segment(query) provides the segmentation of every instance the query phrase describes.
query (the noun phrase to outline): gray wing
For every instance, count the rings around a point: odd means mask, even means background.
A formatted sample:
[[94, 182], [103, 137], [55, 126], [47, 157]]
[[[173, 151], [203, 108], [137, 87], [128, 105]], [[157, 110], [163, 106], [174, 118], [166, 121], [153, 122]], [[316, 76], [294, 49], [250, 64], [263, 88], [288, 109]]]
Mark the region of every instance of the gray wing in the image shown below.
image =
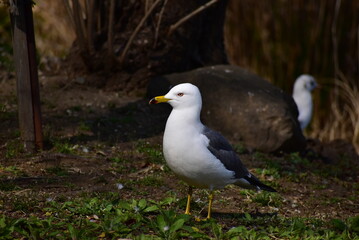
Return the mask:
[[276, 190], [264, 184], [252, 174], [248, 171], [239, 158], [236, 153], [226, 139], [219, 133], [205, 126], [202, 133], [209, 139], [209, 144], [207, 148], [216, 158], [220, 160], [227, 169], [234, 172], [236, 179], [243, 179], [247, 181], [251, 185], [255, 188], [268, 191], [275, 192]]
[[208, 148], [211, 153], [219, 159], [228, 170], [235, 172], [235, 178], [243, 178], [249, 174], [248, 171], [239, 158], [236, 153], [226, 139], [219, 133], [207, 127], [205, 127], [202, 133], [209, 139], [209, 143]]

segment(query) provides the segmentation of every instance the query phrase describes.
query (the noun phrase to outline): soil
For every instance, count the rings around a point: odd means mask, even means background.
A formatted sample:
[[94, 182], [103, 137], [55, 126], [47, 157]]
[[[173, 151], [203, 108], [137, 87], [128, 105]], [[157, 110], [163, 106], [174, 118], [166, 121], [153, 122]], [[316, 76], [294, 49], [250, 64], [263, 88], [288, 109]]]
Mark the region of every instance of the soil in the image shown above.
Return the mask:
[[[36, 214], [36, 209], [41, 208], [42, 204], [50, 199], [68, 199], [86, 194], [117, 192], [125, 199], [162, 199], [170, 194], [175, 194], [180, 200], [186, 197], [186, 185], [177, 179], [160, 157], [152, 153], [150, 149], [161, 151], [162, 137], [166, 116], [160, 113], [159, 106], [149, 106], [146, 99], [136, 96], [132, 96], [113, 90], [107, 86], [105, 90], [89, 84], [89, 77], [70, 79], [65, 76], [44, 76], [40, 74], [43, 127], [46, 147], [43, 151], [33, 154], [23, 152], [21, 147], [17, 122], [15, 80], [13, 76], [0, 82], [0, 117], [1, 121], [0, 136], [0, 198], [1, 212], [9, 216], [24, 217]], [[251, 199], [256, 193], [244, 194], [239, 187], [231, 186], [218, 192], [214, 204], [214, 217], [226, 219], [233, 214], [242, 214], [246, 212], [261, 214], [278, 214], [288, 217], [313, 217], [322, 219], [335, 218], [343, 219], [359, 214], [359, 197], [358, 156], [348, 148], [343, 148], [343, 143], [339, 141], [341, 152], [332, 153], [342, 157], [330, 164], [325, 162], [315, 153], [306, 154], [308, 162], [300, 162], [291, 155], [277, 155], [240, 151], [239, 155], [246, 166], [260, 178], [268, 182], [278, 190], [278, 197], [280, 204], [261, 204]], [[35, 202], [33, 212], [14, 211], [13, 203], [22, 199]], [[262, 173], [258, 169], [266, 168], [269, 163], [277, 163], [280, 177]], [[204, 190], [196, 190], [195, 199], [207, 202]], [[326, 147], [323, 143], [314, 140], [315, 149]], [[229, 139], [236, 147], [240, 144]], [[330, 149], [336, 149], [331, 142]]]

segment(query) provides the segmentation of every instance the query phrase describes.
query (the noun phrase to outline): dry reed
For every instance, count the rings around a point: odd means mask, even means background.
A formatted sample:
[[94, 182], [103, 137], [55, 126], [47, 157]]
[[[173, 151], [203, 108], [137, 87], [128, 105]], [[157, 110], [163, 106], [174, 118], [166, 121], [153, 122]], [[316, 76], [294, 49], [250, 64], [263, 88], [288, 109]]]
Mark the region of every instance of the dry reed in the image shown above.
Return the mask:
[[327, 86], [315, 92], [314, 101], [315, 109], [312, 124], [306, 132], [307, 136], [319, 138], [324, 141], [329, 141], [339, 138], [352, 142], [359, 153], [359, 97], [358, 93], [359, 77], [359, 16], [357, 12], [359, 8], [359, 1], [324, 0], [312, 1], [297, 0], [289, 1], [259, 1], [243, 0], [239, 1], [231, 0], [227, 12], [227, 20], [225, 28], [226, 48], [231, 63], [251, 70], [291, 94], [293, 82], [297, 76], [303, 73], [308, 73], [314, 75], [319, 83]]
[[326, 120], [321, 122], [316, 119], [313, 124], [312, 131], [309, 132], [309, 136], [313, 138], [317, 138], [323, 141], [331, 141], [337, 139], [344, 139], [351, 141], [357, 152], [359, 153], [359, 90], [358, 85], [356, 85], [345, 79], [339, 79], [335, 81], [336, 88], [331, 90], [331, 102], [330, 107], [327, 112]]

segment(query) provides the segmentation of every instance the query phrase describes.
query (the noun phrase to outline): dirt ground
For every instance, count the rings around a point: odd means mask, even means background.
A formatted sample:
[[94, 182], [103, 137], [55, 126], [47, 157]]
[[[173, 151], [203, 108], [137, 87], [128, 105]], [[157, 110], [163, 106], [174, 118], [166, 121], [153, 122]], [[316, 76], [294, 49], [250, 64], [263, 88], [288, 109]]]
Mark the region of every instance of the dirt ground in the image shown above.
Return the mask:
[[[50, 199], [66, 199], [86, 193], [119, 191], [123, 199], [142, 198], [158, 200], [174, 193], [180, 200], [186, 197], [186, 185], [178, 180], [166, 166], [160, 155], [164, 125], [166, 117], [154, 106], [149, 106], [143, 97], [130, 96], [109, 89], [103, 90], [89, 85], [87, 77], [70, 79], [64, 76], [44, 76], [40, 74], [41, 96], [45, 144], [45, 150], [35, 154], [24, 153], [21, 148], [17, 123], [15, 81], [13, 77], [0, 81], [0, 193], [2, 212], [10, 216], [27, 216], [28, 213], [14, 210], [10, 203], [21, 198], [36, 202], [37, 208], [41, 208], [42, 203]], [[303, 161], [288, 154], [276, 155], [239, 151], [240, 158], [252, 172], [278, 190], [277, 198], [263, 204], [253, 200], [255, 193], [242, 192], [238, 187], [230, 186], [218, 192], [214, 204], [214, 216], [225, 218], [231, 214], [242, 214], [246, 212], [262, 214], [278, 214], [289, 217], [302, 216], [322, 219], [335, 218], [343, 219], [359, 214], [359, 197], [358, 156], [349, 148], [343, 148], [340, 141], [340, 152], [333, 152], [336, 148], [331, 145], [331, 154], [336, 156], [335, 163], [329, 164], [315, 154], [307, 155], [309, 160]], [[196, 201], [206, 201], [205, 191], [195, 191]], [[327, 149], [314, 140], [315, 149]], [[241, 143], [230, 141], [237, 147]], [[268, 172], [264, 171], [267, 167], [272, 170]]]

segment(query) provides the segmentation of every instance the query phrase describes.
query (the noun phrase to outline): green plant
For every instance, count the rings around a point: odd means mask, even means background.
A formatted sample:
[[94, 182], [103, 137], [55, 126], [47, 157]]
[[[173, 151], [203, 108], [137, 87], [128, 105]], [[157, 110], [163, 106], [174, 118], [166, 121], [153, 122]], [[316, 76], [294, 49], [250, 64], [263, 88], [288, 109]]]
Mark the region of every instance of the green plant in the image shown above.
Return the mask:
[[259, 168], [255, 169], [255, 172], [259, 175], [261, 176], [265, 176], [276, 179], [279, 179], [281, 176], [277, 168], [269, 167], [267, 168]]
[[3, 172], [9, 173], [15, 175], [17, 175], [22, 172], [21, 171], [17, 166], [8, 166], [6, 167], [0, 166], [0, 171]]
[[309, 163], [308, 159], [301, 157], [298, 152], [295, 152], [290, 154], [287, 157], [288, 160], [287, 161], [296, 165], [302, 165], [306, 166], [310, 164]]
[[148, 158], [150, 162], [155, 163], [163, 163], [164, 161], [164, 159], [161, 146], [159, 145], [153, 146], [148, 143], [149, 142], [139, 141], [136, 146], [137, 151], [141, 153], [144, 153]]
[[22, 143], [21, 144], [20, 139], [15, 139], [17, 140], [10, 140], [7, 142], [7, 146], [5, 156], [7, 158], [13, 158], [17, 156], [21, 153], [24, 152], [24, 147]]
[[235, 144], [234, 146], [234, 150], [239, 154], [243, 154], [247, 152], [247, 150], [245, 146], [243, 146], [245, 145], [241, 143], [239, 144]]
[[270, 192], [260, 191], [262, 192], [257, 192], [252, 195], [252, 201], [261, 204], [262, 206], [266, 206], [279, 207], [282, 205], [282, 199], [279, 194]]
[[8, 219], [3, 215], [1, 215], [0, 220], [0, 237], [1, 235], [3, 239], [12, 239], [12, 235], [15, 230], [16, 220], [12, 220]]
[[80, 129], [78, 130], [85, 131], [90, 131], [91, 129], [91, 127], [88, 123], [81, 121], [78, 128]]
[[349, 229], [354, 232], [358, 234], [359, 234], [359, 216], [355, 216], [357, 217], [353, 217], [348, 219]]
[[261, 152], [256, 151], [255, 153], [254, 151], [253, 158], [260, 161], [265, 162], [269, 161], [268, 157], [263, 153]]
[[163, 181], [161, 177], [157, 176], [153, 176], [149, 175], [151, 176], [146, 176], [143, 178], [136, 181], [137, 183], [138, 184], [146, 186], [158, 186], [156, 187], [163, 185]]
[[82, 107], [80, 106], [72, 106], [68, 109], [71, 111], [76, 112], [81, 112], [82, 111]]
[[[193, 216], [178, 213], [177, 200], [171, 196], [160, 201], [148, 201], [144, 199], [121, 200], [115, 192], [107, 194], [98, 194], [94, 197], [84, 196], [61, 202], [53, 200], [46, 202], [44, 207], [37, 207], [43, 213], [38, 217], [34, 216], [23, 218], [14, 218], [2, 215], [0, 217], [0, 229], [1, 239], [25, 238], [30, 239], [114, 239], [122, 238], [139, 239], [259, 239], [346, 239], [357, 239], [359, 235], [359, 217], [344, 219], [333, 219], [329, 221], [325, 221], [313, 218], [290, 218], [279, 216], [258, 216], [247, 213], [233, 217], [230, 221], [230, 225], [225, 224], [221, 218], [215, 218], [208, 221], [195, 221]], [[25, 208], [19, 211], [28, 211], [32, 208], [37, 206], [37, 202], [32, 202]]]
[[109, 160], [115, 163], [117, 163], [121, 164], [127, 161], [125, 158], [119, 157], [111, 157], [113, 158], [109, 158]]
[[160, 237], [163, 239], [178, 239], [181, 235], [180, 230], [184, 228], [183, 227], [185, 222], [188, 221], [189, 217], [188, 215], [177, 215], [174, 211], [170, 210], [163, 210], [165, 211], [161, 211], [160, 215], [157, 216], [156, 221], [152, 221], [153, 229], [154, 229], [158, 232]]
[[16, 112], [9, 111], [6, 106], [7, 105], [1, 104], [0, 105], [0, 120], [4, 121], [6, 120], [10, 120], [15, 118]]
[[47, 167], [46, 172], [50, 174], [54, 174], [58, 176], [64, 176], [68, 175], [68, 173], [66, 169], [59, 167], [50, 167], [52, 168], [48, 168]]
[[65, 142], [55, 141], [54, 144], [55, 151], [56, 151], [60, 153], [68, 154], [72, 154], [74, 151], [74, 147], [72, 146], [67, 142]]

